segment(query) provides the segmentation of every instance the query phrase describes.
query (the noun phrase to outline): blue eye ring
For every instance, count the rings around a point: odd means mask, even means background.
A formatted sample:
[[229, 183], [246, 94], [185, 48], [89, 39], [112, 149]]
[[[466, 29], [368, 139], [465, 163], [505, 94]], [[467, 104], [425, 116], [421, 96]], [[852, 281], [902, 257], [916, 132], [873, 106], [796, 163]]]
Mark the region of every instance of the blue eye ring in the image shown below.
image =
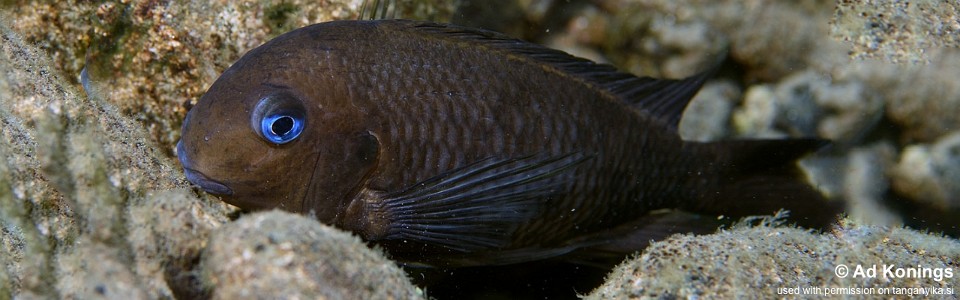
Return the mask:
[[253, 131], [264, 140], [275, 145], [280, 145], [288, 143], [297, 139], [303, 132], [306, 127], [306, 111], [300, 100], [287, 92], [280, 92], [262, 97], [253, 110], [250, 120]]
[[285, 144], [297, 138], [302, 132], [304, 125], [304, 121], [302, 117], [283, 114], [276, 114], [265, 117], [261, 121], [261, 131], [264, 138], [273, 143], [278, 144]]

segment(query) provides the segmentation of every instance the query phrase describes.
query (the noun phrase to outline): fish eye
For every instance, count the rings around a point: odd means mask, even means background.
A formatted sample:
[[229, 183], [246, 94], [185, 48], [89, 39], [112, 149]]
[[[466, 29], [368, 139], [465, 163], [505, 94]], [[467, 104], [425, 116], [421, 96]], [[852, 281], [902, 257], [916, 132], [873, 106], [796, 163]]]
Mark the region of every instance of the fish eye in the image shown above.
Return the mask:
[[287, 143], [292, 141], [299, 137], [305, 127], [306, 120], [305, 115], [305, 110], [299, 100], [291, 95], [284, 93], [280, 93], [267, 96], [261, 99], [255, 108], [251, 117], [251, 124], [254, 130], [260, 137], [269, 142], [278, 145]]

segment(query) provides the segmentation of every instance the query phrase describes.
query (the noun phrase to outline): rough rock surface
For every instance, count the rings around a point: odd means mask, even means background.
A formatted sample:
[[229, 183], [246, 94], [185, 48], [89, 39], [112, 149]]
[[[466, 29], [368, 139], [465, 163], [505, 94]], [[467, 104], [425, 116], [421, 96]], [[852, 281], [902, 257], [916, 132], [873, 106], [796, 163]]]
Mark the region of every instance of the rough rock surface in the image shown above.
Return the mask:
[[212, 235], [203, 256], [203, 281], [211, 287], [214, 299], [236, 299], [269, 298], [273, 295], [283, 295], [287, 298], [316, 299], [425, 299], [421, 290], [414, 287], [402, 270], [376, 250], [371, 249], [357, 237], [345, 232], [326, 226], [306, 217], [278, 211], [247, 215], [216, 230]]
[[[654, 243], [640, 255], [621, 264], [609, 276], [607, 282], [584, 298], [591, 299], [689, 298], [705, 297], [722, 299], [755, 298], [807, 297], [852, 294], [830, 289], [853, 288], [874, 289], [866, 298], [888, 298], [896, 291], [879, 289], [917, 287], [937, 289], [948, 297], [955, 297], [960, 255], [960, 244], [957, 240], [898, 228], [870, 227], [842, 227], [829, 234], [815, 234], [796, 228], [759, 226], [737, 228], [706, 236], [679, 235], [663, 241]], [[896, 269], [918, 269], [928, 268], [929, 272], [914, 276], [900, 275]], [[809, 288], [820, 288], [820, 292], [804, 295], [802, 290], [795, 290], [790, 294], [784, 289]], [[858, 266], [863, 270], [876, 267], [873, 277], [855, 273]], [[883, 272], [890, 264], [892, 273]]]
[[917, 62], [925, 60], [927, 52], [938, 47], [960, 47], [960, 3], [953, 1], [920, 0], [916, 1], [896, 1], [892, 0], [870, 1], [856, 1], [840, 1], [834, 14], [831, 32], [834, 36], [850, 42], [854, 45], [851, 55], [858, 58], [877, 57], [896, 62], [902, 61]]
[[[105, 87], [99, 90], [105, 99], [125, 114], [133, 117], [142, 124], [168, 154], [172, 153], [179, 135], [179, 126], [190, 104], [195, 103], [221, 72], [244, 53], [271, 38], [296, 28], [315, 23], [339, 19], [357, 19], [363, 0], [309, 1], [305, 0], [279, 1], [123, 1], [108, 1], [27, 1], [6, 7], [12, 28], [24, 36], [27, 42], [36, 44], [51, 55], [57, 69], [69, 75], [65, 79], [72, 83], [79, 83], [80, 70], [86, 67], [93, 82]], [[393, 16], [423, 19], [448, 19], [451, 12], [450, 4], [441, 5], [442, 1], [403, 0], [390, 11]]]
[[[851, 220], [871, 226], [847, 225], [830, 234], [813, 234], [800, 230], [776, 227], [738, 228], [709, 236], [678, 236], [656, 244], [618, 270], [595, 295], [707, 295], [724, 292], [769, 295], [789, 283], [840, 287], [853, 281], [829, 276], [835, 263], [869, 263], [871, 259], [906, 266], [918, 263], [958, 270], [957, 245], [960, 185], [957, 149], [960, 126], [960, 52], [950, 44], [956, 30], [953, 6], [911, 1], [913, 7], [890, 14], [892, 2], [847, 1], [838, 13], [832, 1], [686, 0], [500, 1], [511, 13], [496, 13], [500, 27], [512, 34], [613, 63], [636, 74], [675, 78], [697, 73], [727, 56], [716, 79], [711, 81], [686, 112], [681, 129], [684, 138], [701, 141], [748, 137], [820, 136], [834, 139], [834, 146], [804, 162], [815, 185], [848, 204]], [[75, 2], [14, 1], [0, 4], [0, 273], [0, 298], [181, 298], [228, 297], [243, 289], [216, 275], [200, 253], [242, 253], [253, 244], [211, 247], [214, 230], [267, 239], [271, 255], [253, 256], [248, 263], [267, 267], [293, 248], [307, 253], [324, 248], [314, 241], [331, 238], [357, 246], [353, 238], [293, 216], [272, 216], [270, 221], [318, 233], [313, 237], [286, 235], [286, 242], [270, 242], [268, 232], [238, 229], [233, 208], [188, 186], [172, 153], [185, 110], [240, 54], [287, 30], [331, 18], [355, 18], [361, 1], [305, 1], [191, 2], [137, 1]], [[316, 261], [302, 261], [261, 274], [265, 284], [285, 277], [335, 270], [318, 251]], [[393, 15], [446, 20], [454, 9], [448, 4], [408, 0]], [[316, 275], [295, 290], [269, 291], [306, 295], [333, 295], [352, 282], [335, 282], [331, 290], [322, 290]], [[337, 260], [373, 262], [375, 270], [397, 273], [375, 252], [354, 251], [349, 258], [333, 255]], [[392, 292], [399, 297], [424, 296], [397, 276]], [[943, 238], [900, 228], [899, 224], [953, 234], [954, 238]], [[942, 35], [927, 35], [918, 28], [939, 22]], [[739, 266], [742, 276], [722, 281], [731, 271], [719, 266]], [[895, 30], [881, 31], [862, 26], [876, 20]], [[917, 283], [956, 288], [956, 276], [950, 281]], [[731, 260], [716, 262], [703, 256], [728, 253]], [[855, 16], [848, 12], [864, 12], [871, 21], [840, 19]], [[913, 282], [855, 282], [880, 287]], [[455, 19], [467, 20], [471, 15], [461, 8]], [[89, 74], [85, 82], [79, 75], [85, 65]], [[240, 222], [265, 217], [253, 214]], [[740, 291], [724, 289], [743, 283]], [[728, 249], [762, 250], [732, 252]]]
[[226, 221], [226, 213], [233, 210], [215, 199], [190, 193], [182, 174], [169, 156], [162, 154], [139, 124], [98, 97], [86, 97], [64, 81], [43, 53], [26, 43], [5, 24], [0, 24], [0, 116], [3, 126], [0, 160], [4, 172], [0, 172], [0, 193], [4, 251], [2, 255], [8, 284], [3, 294], [35, 295], [44, 298], [137, 295], [153, 298], [171, 297], [177, 287], [168, 286], [176, 281], [166, 277], [189, 276], [185, 266], [191, 266], [205, 243], [203, 239], [210, 229]]

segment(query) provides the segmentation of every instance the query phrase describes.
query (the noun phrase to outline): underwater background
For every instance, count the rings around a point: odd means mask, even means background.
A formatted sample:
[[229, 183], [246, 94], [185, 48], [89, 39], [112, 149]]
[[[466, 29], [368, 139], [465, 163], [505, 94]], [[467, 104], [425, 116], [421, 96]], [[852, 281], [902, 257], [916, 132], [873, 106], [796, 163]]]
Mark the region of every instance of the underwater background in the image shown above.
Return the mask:
[[[357, 238], [304, 217], [280, 212], [244, 214], [189, 185], [173, 155], [183, 116], [224, 69], [249, 50], [286, 31], [322, 21], [360, 18], [363, 1], [24, 1], [0, 1], [0, 238], [0, 298], [150, 298], [247, 298], [277, 295], [305, 298], [512, 298], [757, 297], [778, 297], [778, 288], [805, 286], [832, 287], [937, 287], [956, 291], [960, 267], [960, 65], [958, 3], [936, 1], [800, 1], [596, 0], [396, 1], [372, 16], [441, 21], [490, 29], [614, 66], [637, 75], [681, 79], [725, 60], [717, 76], [708, 82], [686, 111], [680, 130], [685, 139], [702, 141], [737, 138], [818, 137], [834, 140], [834, 145], [801, 162], [814, 185], [846, 205], [849, 216], [831, 232], [817, 233], [791, 227], [774, 217], [752, 219], [709, 235], [679, 235], [657, 242], [611, 271], [584, 266], [545, 263], [514, 267], [456, 270], [402, 270], [376, 249], [370, 249]], [[839, 264], [916, 266], [953, 269], [952, 278], [860, 278], [836, 276], [835, 269]]]

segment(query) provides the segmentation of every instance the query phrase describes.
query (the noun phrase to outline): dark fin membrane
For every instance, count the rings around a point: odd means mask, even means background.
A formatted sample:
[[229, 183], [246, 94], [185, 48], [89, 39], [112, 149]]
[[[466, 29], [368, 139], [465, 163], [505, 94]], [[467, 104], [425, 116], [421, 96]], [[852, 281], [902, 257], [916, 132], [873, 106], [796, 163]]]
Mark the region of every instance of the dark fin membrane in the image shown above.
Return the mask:
[[715, 232], [722, 226], [730, 223], [728, 219], [719, 219], [715, 216], [704, 216], [676, 210], [664, 210], [654, 212], [635, 221], [591, 235], [578, 238], [556, 247], [536, 247], [513, 249], [505, 251], [495, 251], [481, 252], [458, 256], [446, 256], [444, 263], [458, 266], [505, 265], [549, 259], [604, 269], [608, 269], [623, 261], [624, 257], [644, 249], [650, 242], [664, 239], [675, 234], [706, 234]]
[[461, 267], [466, 266], [498, 266], [515, 264], [541, 260], [557, 257], [568, 253], [577, 249], [578, 246], [569, 246], [548, 248], [542, 247], [535, 247], [514, 249], [503, 251], [486, 251], [471, 253], [468, 255], [452, 255], [445, 257], [441, 263], [448, 265]]
[[654, 119], [659, 120], [671, 130], [676, 131], [681, 120], [684, 110], [708, 78], [712, 77], [716, 70], [716, 66], [708, 71], [680, 80], [663, 80], [646, 77], [636, 77], [619, 82], [608, 83], [607, 87], [618, 94], [626, 101], [631, 103], [637, 108], [651, 115]]
[[716, 155], [716, 164], [719, 168], [719, 182], [702, 188], [700, 193], [693, 203], [688, 203], [684, 208], [697, 213], [705, 213], [737, 217], [752, 215], [773, 214], [781, 209], [789, 210], [790, 220], [804, 227], [826, 229], [835, 224], [842, 207], [840, 201], [830, 201], [820, 192], [808, 183], [803, 173], [796, 164], [796, 160], [829, 144], [825, 139], [786, 139], [784, 140], [746, 140], [691, 144], [707, 148]]
[[653, 212], [633, 222], [622, 225], [604, 232], [599, 235], [586, 237], [581, 241], [573, 242], [584, 246], [560, 258], [578, 264], [603, 268], [609, 268], [622, 262], [625, 257], [646, 248], [653, 241], [663, 240], [674, 234], [708, 234], [716, 232], [720, 227], [729, 223], [729, 219], [719, 219], [715, 216], [705, 216], [677, 210], [666, 210]]
[[610, 94], [619, 99], [628, 103], [646, 113], [654, 120], [658, 120], [671, 130], [676, 131], [684, 109], [706, 80], [714, 75], [720, 64], [716, 65], [705, 72], [680, 80], [657, 79], [649, 77], [638, 77], [632, 74], [619, 71], [611, 65], [599, 64], [589, 60], [572, 56], [564, 52], [520, 40], [495, 32], [446, 24], [397, 20], [417, 30], [456, 40], [472, 42], [495, 51], [500, 51], [519, 59], [527, 59], [556, 69], [561, 73], [569, 75]]
[[555, 157], [530, 156], [506, 159], [490, 158], [444, 173], [414, 185], [400, 192], [387, 195], [382, 205], [389, 215], [391, 226], [385, 239], [420, 242], [461, 252], [473, 252], [489, 249], [496, 249], [506, 245], [519, 224], [527, 221], [555, 194], [573, 180], [571, 169], [590, 157], [577, 154], [569, 154]]

